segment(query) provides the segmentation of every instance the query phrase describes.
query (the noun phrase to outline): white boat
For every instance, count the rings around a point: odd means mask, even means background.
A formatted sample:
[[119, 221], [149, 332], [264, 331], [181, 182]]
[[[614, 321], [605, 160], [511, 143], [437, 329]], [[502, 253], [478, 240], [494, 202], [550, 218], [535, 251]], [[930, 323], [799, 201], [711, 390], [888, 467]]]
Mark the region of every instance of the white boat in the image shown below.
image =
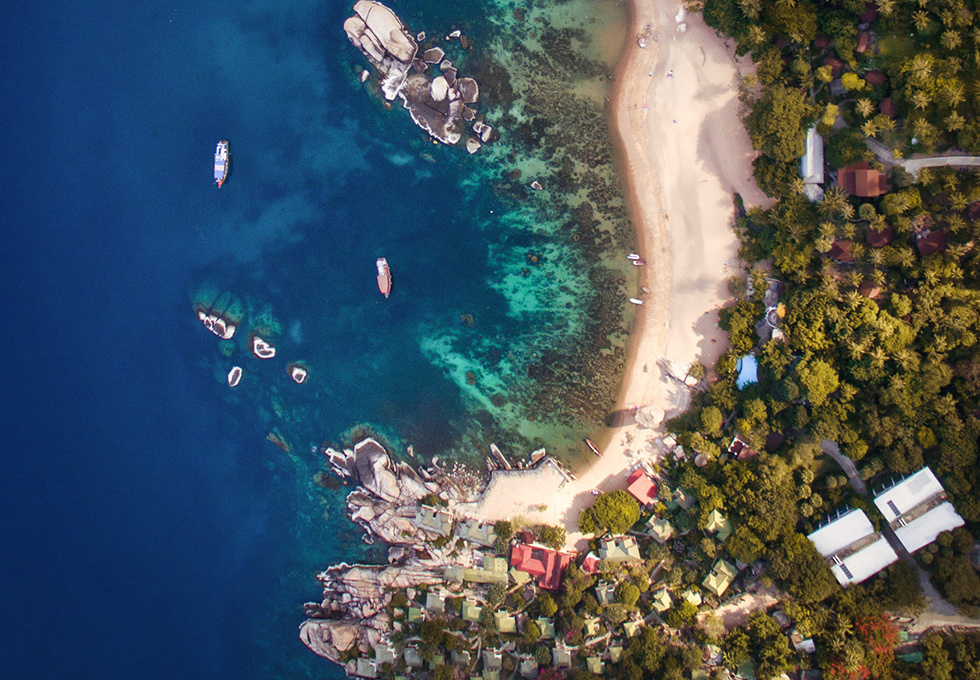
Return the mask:
[[229, 159], [229, 148], [227, 140], [221, 140], [217, 145], [215, 154], [214, 165], [214, 179], [219, 189], [227, 178]]
[[635, 253], [631, 253], [626, 256], [630, 260], [638, 260], [640, 259], [640, 255]]
[[642, 259], [637, 259], [632, 261], [633, 266], [644, 266], [646, 263], [646, 261]]
[[386, 258], [382, 257], [376, 261], [377, 271], [377, 281], [380, 292], [384, 295], [387, 300], [391, 291], [392, 283], [392, 279], [389, 267]]
[[633, 304], [641, 306], [644, 305], [644, 301], [637, 298], [629, 298], [629, 302], [633, 303]]

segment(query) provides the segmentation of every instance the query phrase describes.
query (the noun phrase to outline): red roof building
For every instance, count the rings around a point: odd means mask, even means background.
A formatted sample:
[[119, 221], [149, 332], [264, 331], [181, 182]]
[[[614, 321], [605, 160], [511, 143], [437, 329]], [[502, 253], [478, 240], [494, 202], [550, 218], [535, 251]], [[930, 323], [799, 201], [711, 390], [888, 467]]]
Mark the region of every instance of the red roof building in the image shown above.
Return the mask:
[[926, 256], [937, 252], [941, 252], [945, 251], [948, 244], [947, 238], [945, 232], [941, 230], [936, 230], [920, 236], [917, 241], [917, 247], [921, 256]]
[[600, 564], [600, 559], [594, 552], [590, 552], [586, 556], [581, 566], [581, 571], [586, 574], [592, 575], [598, 572]]
[[853, 257], [851, 251], [851, 241], [847, 240], [838, 240], [833, 242], [832, 246], [828, 253], [828, 256], [832, 261], [848, 263], [853, 262]]
[[878, 248], [882, 248], [892, 243], [896, 235], [896, 231], [894, 227], [889, 226], [882, 230], [877, 230], [869, 228], [866, 232], [866, 241], [871, 247]]
[[535, 577], [540, 587], [549, 590], [558, 590], [560, 586], [563, 572], [574, 559], [576, 553], [566, 552], [560, 552], [541, 545], [520, 543], [512, 549], [510, 563], [511, 567]]
[[885, 115], [890, 117], [894, 117], [896, 112], [895, 106], [891, 98], [890, 97], [882, 99], [879, 103], [879, 109], [881, 113]]
[[838, 185], [843, 188], [845, 192], [853, 196], [864, 197], [873, 197], [881, 195], [888, 191], [888, 184], [886, 175], [871, 167], [866, 160], [860, 163], [838, 170]]
[[637, 499], [641, 505], [646, 505], [652, 503], [657, 498], [658, 492], [658, 487], [655, 481], [648, 477], [640, 467], [627, 478], [627, 491]]

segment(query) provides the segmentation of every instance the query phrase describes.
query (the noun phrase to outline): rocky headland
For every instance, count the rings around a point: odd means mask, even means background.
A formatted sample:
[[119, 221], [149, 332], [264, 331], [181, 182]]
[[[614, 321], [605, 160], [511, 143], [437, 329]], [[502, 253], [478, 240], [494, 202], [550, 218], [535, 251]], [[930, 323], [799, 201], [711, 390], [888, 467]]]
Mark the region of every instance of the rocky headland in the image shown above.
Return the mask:
[[[479, 100], [479, 86], [473, 78], [458, 77], [458, 71], [441, 47], [433, 46], [419, 54], [419, 45], [392, 9], [372, 0], [359, 0], [353, 7], [355, 14], [345, 21], [344, 29], [350, 40], [376, 69], [382, 94], [389, 102], [400, 98], [416, 124], [437, 140], [448, 145], [455, 145], [462, 139], [466, 124], [470, 125], [473, 135], [466, 138], [465, 145], [469, 153], [474, 153], [495, 137], [494, 131], [471, 106]], [[458, 40], [465, 46], [465, 37], [457, 30], [445, 38], [454, 42]], [[365, 81], [371, 76], [363, 71], [361, 81]], [[434, 77], [428, 73], [435, 67], [439, 71]], [[415, 37], [424, 40], [424, 32]]]

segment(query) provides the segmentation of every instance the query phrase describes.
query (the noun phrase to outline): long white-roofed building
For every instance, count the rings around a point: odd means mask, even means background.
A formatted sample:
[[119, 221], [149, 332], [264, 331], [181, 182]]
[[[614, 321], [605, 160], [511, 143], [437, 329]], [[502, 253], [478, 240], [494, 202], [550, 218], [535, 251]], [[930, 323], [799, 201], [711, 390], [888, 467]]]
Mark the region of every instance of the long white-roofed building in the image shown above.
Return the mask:
[[929, 467], [925, 468], [877, 492], [874, 501], [879, 510], [889, 522], [891, 527], [905, 548], [912, 553], [933, 542], [939, 534], [964, 525], [964, 520], [957, 513], [947, 498], [944, 488]]
[[849, 510], [831, 518], [829, 522], [809, 535], [808, 537], [831, 569], [839, 583], [845, 586], [863, 581], [898, 560], [898, 556], [882, 535], [875, 531], [874, 527], [863, 510]]

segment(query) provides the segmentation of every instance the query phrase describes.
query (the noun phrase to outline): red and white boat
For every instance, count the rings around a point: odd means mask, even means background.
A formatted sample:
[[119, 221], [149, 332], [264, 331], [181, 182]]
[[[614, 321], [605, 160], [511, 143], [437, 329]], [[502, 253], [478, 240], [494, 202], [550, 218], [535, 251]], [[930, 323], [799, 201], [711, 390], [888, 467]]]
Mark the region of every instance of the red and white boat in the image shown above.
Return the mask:
[[227, 140], [221, 140], [217, 145], [215, 154], [214, 165], [214, 179], [219, 189], [227, 178], [229, 162], [229, 149]]
[[389, 267], [386, 258], [382, 257], [376, 261], [377, 269], [377, 281], [380, 292], [384, 295], [386, 299], [389, 297], [392, 285], [392, 279]]
[[593, 454], [601, 458], [602, 453], [596, 444], [588, 439], [584, 439], [585, 443]]

